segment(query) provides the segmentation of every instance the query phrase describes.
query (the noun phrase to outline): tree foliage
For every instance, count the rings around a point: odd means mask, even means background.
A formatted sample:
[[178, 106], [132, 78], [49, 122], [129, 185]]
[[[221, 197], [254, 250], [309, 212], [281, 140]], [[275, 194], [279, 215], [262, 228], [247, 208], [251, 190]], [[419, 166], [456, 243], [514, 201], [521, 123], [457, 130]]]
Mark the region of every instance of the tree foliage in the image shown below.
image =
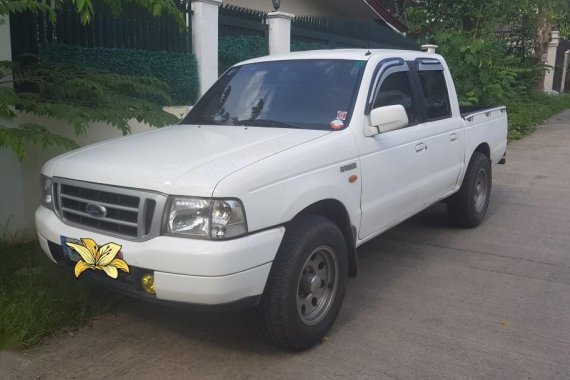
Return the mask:
[[[177, 122], [176, 118], [162, 109], [161, 105], [171, 103], [168, 86], [162, 81], [147, 77], [111, 74], [77, 66], [41, 62], [37, 57], [26, 64], [15, 63], [7, 61], [0, 61], [0, 148], [8, 148], [15, 152], [20, 159], [24, 158], [28, 142], [40, 144], [44, 147], [53, 145], [71, 149], [78, 145], [71, 139], [54, 133], [43, 125], [32, 123], [17, 124], [18, 113], [27, 113], [59, 120], [71, 126], [77, 136], [84, 134], [89, 123], [95, 121], [107, 123], [117, 128], [125, 134], [130, 133], [129, 120], [133, 119], [154, 126], [160, 126]], [[173, 15], [180, 25], [184, 25], [184, 20], [173, 0], [103, 0], [114, 12], [119, 13], [124, 6], [131, 4], [139, 5], [157, 17], [164, 12]], [[55, 23], [55, 12], [51, 6], [32, 0], [0, 0], [0, 16], [23, 12], [44, 12]], [[74, 6], [84, 24], [90, 21], [94, 11], [92, 0], [69, 0]], [[64, 0], [56, 0], [54, 4], [56, 8], [63, 5]]]
[[545, 68], [539, 64], [541, 56], [546, 50], [554, 23], [558, 23], [562, 27], [570, 22], [570, 0], [564, 0], [406, 0], [385, 0], [385, 5], [390, 9], [398, 11], [401, 18], [405, 20], [410, 28], [410, 34], [423, 41], [438, 44], [440, 53], [444, 54], [456, 79], [456, 86], [462, 103], [492, 103], [507, 102], [516, 97], [527, 97], [535, 84], [540, 82], [540, 71]]
[[533, 88], [533, 83], [542, 71], [539, 67], [531, 62], [522, 62], [520, 58], [508, 52], [507, 47], [497, 39], [485, 36], [474, 37], [469, 33], [451, 30], [437, 33], [434, 38], [439, 47], [438, 52], [445, 57], [453, 76], [456, 89], [461, 103], [465, 105], [480, 104], [488, 104], [493, 105], [507, 103], [518, 97], [527, 96]]
[[570, 0], [383, 0], [384, 4], [410, 27], [409, 35], [415, 37], [420, 41], [438, 44], [438, 52], [445, 57], [452, 73], [460, 102], [466, 105], [472, 104], [507, 105], [509, 114], [509, 138], [519, 138], [533, 130], [535, 124], [552, 114], [561, 110], [569, 104], [569, 96], [552, 97], [536, 93], [534, 89], [541, 86], [545, 66], [541, 64], [541, 56], [547, 50], [551, 30], [558, 29], [564, 37], [570, 37]]
[[4, 73], [11, 73], [14, 79], [2, 79], [0, 84], [12, 83], [22, 90], [16, 92], [13, 87], [0, 85], [0, 147], [7, 147], [12, 149], [20, 159], [24, 157], [26, 142], [39, 143], [43, 146], [55, 145], [67, 148], [77, 147], [73, 141], [65, 137], [52, 133], [44, 126], [37, 124], [21, 124], [14, 128], [15, 111], [28, 113], [59, 120], [72, 126], [76, 135], [87, 134], [87, 124], [93, 121], [100, 121], [116, 127], [125, 134], [130, 133], [129, 120], [134, 119], [156, 126], [160, 126], [178, 121], [175, 117], [163, 111], [160, 105], [170, 103], [167, 84], [152, 78], [100, 73], [84, 68], [73, 66], [40, 64], [23, 66], [4, 61], [0, 63], [0, 67], [4, 68]]

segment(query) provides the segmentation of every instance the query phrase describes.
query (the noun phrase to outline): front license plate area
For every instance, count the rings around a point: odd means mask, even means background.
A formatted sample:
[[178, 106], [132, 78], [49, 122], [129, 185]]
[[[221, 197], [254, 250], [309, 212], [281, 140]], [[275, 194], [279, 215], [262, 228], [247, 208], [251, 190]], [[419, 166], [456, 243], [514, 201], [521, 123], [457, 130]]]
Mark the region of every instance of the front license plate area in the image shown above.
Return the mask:
[[78, 262], [81, 258], [79, 254], [75, 251], [66, 245], [66, 241], [67, 242], [73, 243], [81, 245], [82, 243], [80, 240], [71, 238], [65, 236], [61, 236], [61, 245], [64, 257], [74, 262]]

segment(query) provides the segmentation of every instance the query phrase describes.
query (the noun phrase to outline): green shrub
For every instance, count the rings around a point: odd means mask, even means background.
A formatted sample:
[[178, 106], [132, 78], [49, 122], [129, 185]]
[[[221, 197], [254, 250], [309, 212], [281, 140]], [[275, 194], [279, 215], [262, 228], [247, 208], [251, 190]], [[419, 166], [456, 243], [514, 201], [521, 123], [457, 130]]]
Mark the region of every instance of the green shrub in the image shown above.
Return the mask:
[[444, 56], [452, 74], [460, 103], [464, 105], [483, 104], [502, 104], [515, 99], [526, 98], [533, 89], [533, 84], [542, 70], [533, 62], [524, 62], [509, 52], [506, 42], [499, 40], [493, 35], [485, 35], [474, 37], [473, 33], [457, 31], [444, 31], [435, 35], [434, 39], [439, 46], [438, 53]]
[[159, 51], [151, 51], [128, 49], [96, 48], [87, 48], [78, 46], [62, 45], [42, 45], [39, 54], [41, 62], [76, 65], [116, 74], [146, 77], [150, 77], [161, 80], [169, 85], [173, 104], [192, 104], [196, 99], [198, 91], [198, 82], [195, 56], [182, 53]]
[[525, 98], [520, 98], [506, 103], [508, 116], [509, 126], [508, 136], [509, 140], [514, 140], [519, 139], [533, 132], [536, 126], [548, 118], [562, 111], [570, 108], [570, 94], [566, 94], [558, 96], [547, 95], [545, 94], [533, 93]]
[[471, 32], [448, 30], [435, 34], [434, 39], [439, 46], [438, 53], [444, 56], [448, 64], [452, 75], [459, 100], [462, 105], [507, 105], [509, 127], [508, 136], [509, 140], [519, 139], [531, 133], [535, 127], [551, 116], [565, 109], [570, 108], [570, 96], [551, 96], [537, 93], [534, 88], [537, 80], [543, 72], [542, 68], [535, 59], [522, 59], [509, 51], [507, 43], [490, 34], [476, 36]]
[[258, 36], [247, 36], [228, 36], [220, 37], [218, 43], [218, 48], [219, 54], [218, 61], [219, 73], [220, 75], [230, 67], [236, 63], [249, 59], [267, 55], [268, 53], [268, 46], [265, 38]]

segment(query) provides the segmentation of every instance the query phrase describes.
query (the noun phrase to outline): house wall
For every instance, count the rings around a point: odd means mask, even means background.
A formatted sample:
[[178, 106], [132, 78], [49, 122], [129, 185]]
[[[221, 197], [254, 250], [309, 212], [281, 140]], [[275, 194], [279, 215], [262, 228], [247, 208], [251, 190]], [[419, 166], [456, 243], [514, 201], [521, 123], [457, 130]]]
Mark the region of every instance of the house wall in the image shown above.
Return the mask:
[[[26, 156], [20, 163], [11, 151], [4, 149], [0, 150], [0, 183], [4, 184], [0, 197], [0, 238], [9, 238], [13, 237], [17, 240], [28, 240], [34, 238], [35, 234], [34, 223], [34, 213], [39, 205], [40, 193], [39, 179], [42, 166], [50, 159], [65, 152], [62, 148], [43, 148], [38, 145], [28, 145]], [[18, 123], [31, 122], [39, 122], [53, 132], [71, 138], [81, 146], [116, 138], [121, 137], [122, 133], [116, 128], [104, 123], [90, 123], [87, 129], [87, 135], [76, 137], [72, 128], [57, 120], [40, 117], [28, 114], [24, 114], [17, 119]], [[149, 131], [154, 128], [133, 119], [129, 124], [133, 134]], [[165, 110], [180, 118], [184, 116], [190, 107], [183, 107], [166, 107]]]
[[[282, 0], [279, 10], [280, 11], [300, 16], [312, 15], [346, 17], [352, 18], [373, 19], [378, 18], [375, 14], [363, 0]], [[269, 12], [274, 10], [272, 4], [272, 0], [224, 0], [224, 4], [230, 4]], [[350, 6], [346, 7], [348, 2], [350, 2]]]

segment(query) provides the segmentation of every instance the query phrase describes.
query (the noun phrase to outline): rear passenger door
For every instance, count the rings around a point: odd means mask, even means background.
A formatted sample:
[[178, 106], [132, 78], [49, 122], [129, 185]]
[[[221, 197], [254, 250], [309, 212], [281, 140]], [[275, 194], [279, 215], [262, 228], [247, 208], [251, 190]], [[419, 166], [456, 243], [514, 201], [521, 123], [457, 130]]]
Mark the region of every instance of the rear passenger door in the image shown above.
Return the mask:
[[455, 189], [463, 165], [464, 143], [464, 134], [463, 123], [458, 112], [458, 104], [451, 104], [447, 83], [452, 83], [449, 73], [437, 59], [418, 59], [415, 66], [418, 86], [420, 90], [421, 101], [423, 105], [425, 122], [422, 127], [430, 134], [425, 141], [429, 154], [429, 180], [426, 186], [427, 199], [430, 203], [438, 200], [448, 193]]

